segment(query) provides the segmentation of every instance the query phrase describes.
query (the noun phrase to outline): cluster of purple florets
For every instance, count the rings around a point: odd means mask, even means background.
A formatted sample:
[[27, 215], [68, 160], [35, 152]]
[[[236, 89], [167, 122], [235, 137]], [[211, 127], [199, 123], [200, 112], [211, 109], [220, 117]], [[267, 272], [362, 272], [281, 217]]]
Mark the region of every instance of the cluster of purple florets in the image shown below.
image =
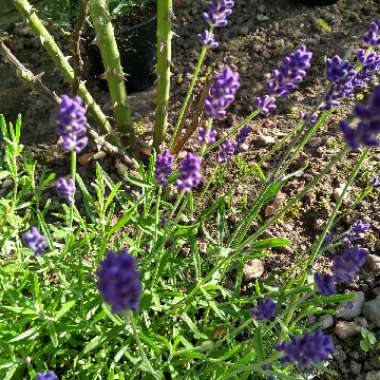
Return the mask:
[[155, 164], [155, 176], [160, 185], [165, 185], [167, 182], [169, 176], [172, 172], [172, 168], [174, 157], [170, 154], [169, 150], [165, 148], [162, 152], [162, 153], [158, 155]]
[[35, 254], [36, 256], [40, 256], [44, 250], [46, 250], [48, 246], [47, 243], [46, 239], [40, 232], [36, 227], [31, 227], [29, 231], [25, 232], [22, 236], [25, 243]]
[[217, 154], [217, 161], [221, 164], [227, 162], [231, 156], [232, 156], [238, 152], [242, 144], [244, 144], [249, 135], [252, 131], [252, 128], [249, 126], [244, 126], [239, 132], [234, 143], [230, 140], [226, 140], [220, 147]]
[[181, 166], [180, 171], [179, 177], [176, 182], [177, 188], [181, 191], [188, 192], [192, 191], [192, 189], [200, 184], [201, 178], [200, 172], [202, 160], [199, 156], [191, 153], [187, 153], [187, 154], [183, 161]]
[[370, 29], [366, 35], [364, 35], [363, 40], [366, 44], [374, 48], [376, 48], [380, 47], [380, 20], [376, 20], [378, 21], [373, 21], [370, 26]]
[[208, 117], [212, 119], [223, 118], [226, 114], [226, 109], [232, 104], [235, 99], [235, 95], [238, 90], [240, 86], [239, 77], [239, 73], [232, 70], [229, 66], [225, 66], [222, 72], [217, 75], [211, 87], [209, 96], [205, 99], [205, 110]]
[[140, 275], [136, 267], [135, 258], [129, 254], [127, 250], [122, 250], [118, 253], [112, 251], [108, 251], [105, 259], [100, 263], [100, 267], [97, 273], [98, 280], [97, 282], [97, 286], [103, 297], [104, 301], [110, 304], [113, 313], [119, 313], [126, 310], [137, 310], [139, 307], [141, 288]]
[[371, 185], [373, 189], [378, 190], [376, 189], [380, 189], [380, 176], [377, 176], [373, 177], [370, 181], [370, 185]]
[[370, 100], [367, 105], [361, 103], [356, 105], [354, 112], [354, 117], [357, 121], [357, 125], [352, 126], [353, 120], [344, 120], [340, 125], [345, 141], [353, 150], [357, 150], [362, 145], [369, 147], [375, 147], [380, 145], [380, 142], [377, 135], [380, 133], [380, 86], [377, 86], [374, 91]]
[[218, 134], [216, 129], [214, 129], [208, 130], [208, 128], [204, 126], [201, 126], [199, 129], [198, 133], [198, 137], [197, 137], [199, 144], [203, 145], [204, 144], [213, 144], [216, 140]]
[[265, 320], [269, 320], [273, 319], [276, 315], [277, 311], [277, 306], [275, 302], [272, 299], [268, 298], [269, 299], [264, 299], [258, 302], [257, 306], [256, 307], [251, 309], [250, 311], [252, 316], [257, 320], [263, 321]]
[[64, 94], [61, 98], [60, 108], [57, 117], [57, 134], [62, 137], [63, 142], [63, 146], [66, 151], [71, 151], [73, 150], [78, 153], [84, 149], [88, 142], [86, 135], [87, 130], [86, 125], [87, 124], [86, 111], [83, 105], [82, 100], [79, 96], [72, 98]]
[[306, 78], [307, 72], [311, 65], [312, 54], [303, 44], [295, 50], [295, 51], [284, 58], [283, 63], [280, 67], [272, 72], [272, 76], [267, 85], [267, 90], [269, 94], [262, 97], [258, 97], [256, 100], [257, 107], [264, 113], [268, 113], [276, 108], [276, 96], [285, 96], [296, 89], [301, 82]]
[[328, 358], [335, 350], [334, 344], [331, 336], [325, 335], [321, 330], [317, 330], [314, 334], [307, 333], [302, 336], [293, 337], [290, 342], [284, 342], [277, 345], [276, 350], [285, 353], [281, 360], [282, 365], [284, 366], [289, 363], [298, 364], [301, 368], [305, 368], [308, 364], [313, 363], [315, 364]]
[[61, 177], [57, 179], [56, 183], [56, 187], [58, 194], [59, 197], [64, 200], [68, 202], [67, 203], [71, 204], [75, 203], [75, 198], [74, 198], [76, 190], [75, 185], [75, 184], [72, 178], [67, 178]]
[[49, 370], [45, 372], [38, 373], [36, 377], [36, 380], [58, 380], [58, 377], [53, 371]]
[[366, 233], [371, 228], [371, 224], [363, 222], [362, 220], [357, 220], [357, 221], [353, 223], [349, 230], [346, 233], [344, 238], [344, 242], [347, 244], [351, 244], [355, 241], [363, 238]]
[[337, 293], [336, 284], [341, 282], [352, 281], [358, 273], [360, 269], [364, 264], [368, 256], [368, 251], [358, 246], [346, 246], [343, 250], [343, 254], [335, 257], [332, 267], [333, 275], [315, 273], [314, 278], [319, 291], [323, 295], [333, 295]]
[[203, 17], [208, 24], [211, 30], [206, 30], [199, 34], [199, 39], [202, 45], [203, 46], [207, 46], [211, 48], [217, 48], [219, 45], [213, 32], [214, 27], [225, 27], [228, 22], [228, 18], [232, 13], [232, 9], [235, 4], [234, 0], [216, 0], [208, 2], [208, 11], [203, 13]]

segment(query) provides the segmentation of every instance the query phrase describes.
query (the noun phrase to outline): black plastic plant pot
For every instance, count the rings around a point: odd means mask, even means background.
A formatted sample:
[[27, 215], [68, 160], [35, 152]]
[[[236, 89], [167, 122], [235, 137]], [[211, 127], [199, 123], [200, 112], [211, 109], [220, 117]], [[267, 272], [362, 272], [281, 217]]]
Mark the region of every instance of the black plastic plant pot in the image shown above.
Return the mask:
[[312, 6], [325, 5], [331, 5], [336, 3], [340, 0], [299, 0], [306, 5]]
[[[142, 91], [152, 86], [155, 80], [156, 46], [156, 28], [157, 24], [156, 17], [152, 17], [136, 25], [126, 28], [116, 26], [115, 34], [121, 58], [121, 62], [126, 78], [126, 86], [128, 92], [135, 92]], [[86, 50], [89, 60], [90, 75], [98, 79], [99, 87], [108, 91], [107, 82], [99, 78], [104, 73], [104, 69], [99, 49], [95, 44], [89, 44], [92, 37], [87, 39]], [[123, 25], [121, 21], [119, 25]]]

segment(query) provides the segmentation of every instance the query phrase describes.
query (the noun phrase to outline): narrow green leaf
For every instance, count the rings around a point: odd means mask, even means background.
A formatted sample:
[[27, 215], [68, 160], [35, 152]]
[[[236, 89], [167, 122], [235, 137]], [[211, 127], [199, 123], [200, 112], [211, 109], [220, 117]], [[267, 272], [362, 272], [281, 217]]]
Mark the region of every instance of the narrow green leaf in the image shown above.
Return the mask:
[[66, 302], [58, 311], [55, 316], [55, 320], [57, 321], [62, 317], [74, 306], [76, 302], [75, 300], [71, 300], [71, 301]]

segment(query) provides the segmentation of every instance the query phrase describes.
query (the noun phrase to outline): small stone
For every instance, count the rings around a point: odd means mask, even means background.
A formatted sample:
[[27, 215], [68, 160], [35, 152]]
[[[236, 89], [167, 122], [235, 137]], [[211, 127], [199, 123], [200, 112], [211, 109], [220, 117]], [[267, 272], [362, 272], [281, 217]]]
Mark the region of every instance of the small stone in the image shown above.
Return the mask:
[[263, 262], [257, 259], [256, 259], [248, 261], [244, 266], [243, 271], [245, 281], [250, 281], [257, 278], [261, 277], [264, 272], [264, 267]]
[[351, 320], [361, 314], [365, 298], [364, 293], [360, 291], [358, 292], [353, 292], [355, 293], [355, 297], [352, 301], [346, 302], [339, 304], [338, 308], [337, 309], [337, 314], [336, 314], [338, 318], [342, 318], [347, 320]]
[[273, 202], [265, 208], [265, 217], [267, 218], [272, 216], [273, 215], [285, 204], [286, 200], [286, 196], [283, 192], [279, 191], [276, 196]]
[[334, 353], [333, 352], [333, 356], [338, 363], [342, 364], [347, 358], [347, 356], [341, 345], [336, 345], [336, 349]]
[[316, 148], [320, 146], [322, 141], [321, 138], [317, 137], [313, 137], [315, 138], [310, 139], [308, 143], [309, 146], [313, 148]]
[[380, 380], [380, 371], [372, 371], [368, 372], [365, 378], [365, 380]]
[[13, 180], [9, 178], [7, 178], [2, 182], [1, 187], [3, 189], [8, 189], [12, 187], [13, 185]]
[[367, 260], [367, 265], [370, 270], [376, 273], [379, 273], [380, 271], [380, 256], [375, 255], [373, 254], [369, 254]]
[[361, 329], [360, 327], [355, 324], [357, 323], [352, 322], [340, 321], [336, 324], [335, 329], [335, 333], [340, 339], [344, 340], [356, 336], [360, 333]]
[[375, 299], [364, 303], [363, 309], [363, 313], [366, 318], [370, 321], [374, 323], [378, 327], [380, 327], [380, 296], [377, 296]]
[[267, 21], [269, 18], [268, 17], [264, 15], [258, 14], [256, 17], [257, 20], [260, 21]]
[[362, 365], [362, 364], [357, 362], [353, 360], [352, 360], [350, 364], [350, 368], [352, 373], [356, 375], [359, 375], [361, 371]]
[[261, 147], [262, 146], [272, 145], [277, 141], [271, 136], [259, 135], [257, 138], [257, 141]]
[[328, 315], [327, 315], [320, 318], [320, 325], [322, 329], [327, 329], [333, 326], [334, 324], [334, 318], [332, 316]]
[[[335, 200], [335, 201], [339, 201], [338, 200], [342, 194], [345, 186], [343, 183], [340, 187], [334, 189], [333, 195]], [[346, 198], [347, 195], [346, 194], [344, 198]]]

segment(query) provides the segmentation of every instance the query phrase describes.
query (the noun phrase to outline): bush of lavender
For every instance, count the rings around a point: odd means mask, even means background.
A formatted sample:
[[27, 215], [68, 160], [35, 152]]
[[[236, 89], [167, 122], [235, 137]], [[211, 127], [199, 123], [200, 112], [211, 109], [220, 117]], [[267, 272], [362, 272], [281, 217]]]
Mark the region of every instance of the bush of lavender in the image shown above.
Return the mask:
[[[115, 113], [112, 126], [77, 75], [81, 72], [71, 67], [26, 0], [14, 0], [18, 9], [44, 43], [45, 48], [72, 87], [72, 93], [58, 98], [44, 86], [39, 78], [23, 75], [30, 85], [57, 102], [56, 130], [63, 149], [69, 155], [71, 164], [65, 175], [57, 178], [54, 172], [39, 165], [20, 143], [21, 116], [14, 124], [0, 118], [3, 141], [0, 176], [4, 191], [0, 203], [1, 248], [0, 287], [0, 379], [241, 379], [303, 379], [309, 375], [327, 376], [328, 363], [335, 350], [333, 339], [310, 317], [334, 314], [337, 303], [352, 301], [353, 294], [339, 294], [343, 284], [354, 280], [366, 261], [368, 252], [357, 244], [371, 226], [358, 219], [345, 234], [335, 235], [331, 232], [341, 216], [343, 200], [379, 141], [380, 125], [380, 88], [371, 85], [380, 67], [380, 57], [376, 51], [380, 44], [380, 21], [373, 22], [356, 57], [330, 57], [326, 64], [326, 91], [316, 100], [314, 109], [294, 126], [293, 132], [279, 140], [256, 167], [260, 182], [254, 202], [235, 226], [228, 223], [227, 193], [213, 198], [208, 196], [210, 189], [255, 128], [254, 119], [276, 111], [276, 103], [296, 89], [304, 81], [313, 62], [313, 53], [304, 45], [286, 55], [279, 69], [274, 70], [264, 93], [257, 97], [257, 109], [225, 134], [213, 125], [225, 117], [240, 87], [239, 73], [230, 67], [209, 75], [209, 84], [201, 91], [193, 122], [189, 119], [190, 102], [208, 50], [218, 47], [217, 28], [226, 27], [234, 6], [234, 0], [212, 0], [204, 14], [206, 29], [199, 37], [202, 46], [198, 63], [172, 133], [166, 135], [170, 82], [171, 0], [158, 1], [158, 90], [153, 152], [146, 161], [138, 159], [139, 138], [134, 131], [120, 68], [106, 1], [81, 1], [81, 12], [89, 13], [97, 32]], [[281, 277], [271, 276], [255, 281], [249, 291], [242, 291], [244, 263], [270, 255], [271, 250], [291, 246], [287, 238], [267, 237], [266, 232], [318, 185], [338, 162], [344, 160], [349, 154], [357, 158], [319, 237], [311, 245], [306, 260], [297, 263]], [[355, 106], [351, 117], [335, 128], [340, 137], [336, 152], [322, 170], [268, 218], [261, 218], [262, 212], [289, 180], [303, 172], [290, 173], [289, 169], [308, 142], [344, 100], [365, 89], [369, 94], [366, 101]], [[94, 179], [90, 184], [77, 173], [77, 157], [87, 146], [89, 139], [94, 139], [102, 148], [124, 160], [125, 178], [118, 182], [97, 163]], [[333, 248], [335, 253], [330, 269], [324, 272], [314, 271], [316, 259]], [[379, 188], [379, 178], [375, 179], [348, 207], [352, 207]], [[278, 151], [282, 156], [273, 172], [264, 172], [262, 164]], [[178, 158], [178, 154], [194, 132], [199, 143]], [[206, 164], [213, 173], [205, 177]]]

